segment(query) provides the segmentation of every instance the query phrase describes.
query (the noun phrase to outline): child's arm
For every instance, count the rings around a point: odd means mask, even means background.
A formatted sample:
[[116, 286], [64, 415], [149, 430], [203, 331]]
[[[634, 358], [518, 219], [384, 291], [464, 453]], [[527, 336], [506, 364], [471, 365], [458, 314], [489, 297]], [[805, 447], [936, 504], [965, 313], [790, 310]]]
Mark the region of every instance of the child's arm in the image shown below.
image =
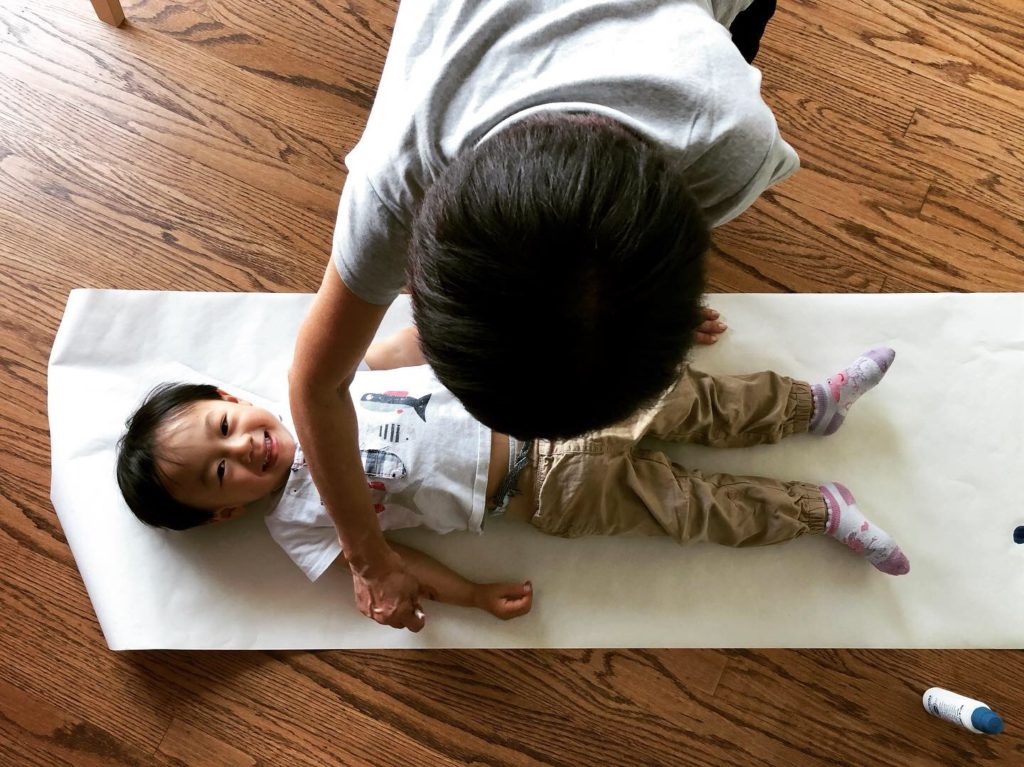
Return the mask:
[[506, 620], [529, 613], [532, 605], [532, 586], [530, 582], [481, 584], [470, 581], [421, 551], [389, 541], [388, 545], [403, 558], [408, 572], [420, 582], [420, 596], [435, 601], [467, 607], [474, 607], [485, 610], [502, 619]]
[[384, 339], [371, 344], [366, 351], [364, 358], [366, 363], [371, 370], [381, 370], [424, 365], [426, 362], [419, 345], [419, 337], [418, 332], [414, 326], [409, 326], [398, 331]]

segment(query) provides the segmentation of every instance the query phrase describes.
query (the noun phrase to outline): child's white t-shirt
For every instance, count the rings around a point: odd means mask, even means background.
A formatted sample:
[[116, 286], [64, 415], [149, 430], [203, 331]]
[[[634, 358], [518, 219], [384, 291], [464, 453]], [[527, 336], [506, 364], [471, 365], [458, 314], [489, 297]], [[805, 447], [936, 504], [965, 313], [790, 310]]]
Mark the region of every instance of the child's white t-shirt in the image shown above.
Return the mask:
[[[439, 383], [428, 366], [392, 370], [357, 372], [350, 390], [359, 425], [359, 443], [364, 468], [382, 530], [421, 526], [443, 533], [462, 530], [480, 532], [485, 508], [487, 476], [490, 453], [490, 430], [471, 417], [452, 394]], [[311, 580], [316, 580], [342, 551], [334, 525], [318, 494], [299, 444], [286, 486], [264, 519], [272, 536]]]

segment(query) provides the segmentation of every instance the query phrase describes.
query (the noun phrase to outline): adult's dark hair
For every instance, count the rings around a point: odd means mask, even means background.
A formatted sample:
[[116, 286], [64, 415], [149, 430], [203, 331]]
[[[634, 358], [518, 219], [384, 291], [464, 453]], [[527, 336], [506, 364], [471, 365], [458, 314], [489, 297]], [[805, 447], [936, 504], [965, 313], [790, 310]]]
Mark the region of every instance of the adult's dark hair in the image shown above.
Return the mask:
[[518, 122], [458, 157], [428, 189], [415, 221], [409, 260], [409, 285], [423, 352], [439, 378], [477, 419], [495, 429], [521, 438], [574, 436], [617, 422], [652, 402], [675, 381], [701, 318], [708, 227], [676, 161], [662, 148], [605, 116], [562, 114]]
[[207, 523], [213, 518], [213, 511], [191, 507], [174, 499], [168, 491], [158, 464], [162, 457], [156, 441], [159, 430], [193, 403], [221, 398], [216, 386], [201, 384], [167, 383], [154, 388], [126, 423], [126, 432], [118, 441], [116, 473], [118, 484], [126, 503], [139, 520], [149, 525], [177, 530], [183, 530]]

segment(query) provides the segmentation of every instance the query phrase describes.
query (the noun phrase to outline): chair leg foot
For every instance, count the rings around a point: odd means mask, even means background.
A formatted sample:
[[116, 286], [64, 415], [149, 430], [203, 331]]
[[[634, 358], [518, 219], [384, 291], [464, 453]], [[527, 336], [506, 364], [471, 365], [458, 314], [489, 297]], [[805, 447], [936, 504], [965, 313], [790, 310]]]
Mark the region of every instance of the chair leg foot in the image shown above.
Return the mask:
[[119, 0], [92, 0], [93, 7], [98, 17], [103, 21], [113, 26], [118, 26], [124, 21], [125, 17]]

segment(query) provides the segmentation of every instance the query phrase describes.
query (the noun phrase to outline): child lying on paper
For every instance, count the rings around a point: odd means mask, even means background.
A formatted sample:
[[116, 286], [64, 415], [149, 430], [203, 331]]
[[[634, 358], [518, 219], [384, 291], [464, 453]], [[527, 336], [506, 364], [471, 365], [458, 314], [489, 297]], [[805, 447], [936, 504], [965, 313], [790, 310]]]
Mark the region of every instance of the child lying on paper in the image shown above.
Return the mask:
[[[670, 535], [681, 543], [708, 541], [734, 547], [778, 544], [806, 534], [828, 534], [858, 552], [884, 574], [908, 573], [908, 560], [888, 534], [864, 517], [848, 489], [838, 483], [814, 484], [689, 471], [658, 452], [637, 447], [642, 437], [651, 436], [724, 448], [773, 443], [794, 434], [829, 435], [840, 427], [853, 402], [880, 382], [895, 357], [891, 348], [871, 349], [824, 383], [810, 384], [768, 372], [739, 376], [712, 376], [685, 366], [678, 381], [656, 404], [619, 425], [574, 439], [522, 443], [475, 422], [425, 365], [385, 369], [421, 360], [411, 328], [369, 349], [366, 359], [372, 370], [357, 373], [350, 390], [357, 412], [364, 469], [382, 530], [424, 526], [441, 533], [462, 530], [481, 531], [486, 513], [507, 513], [549, 534], [570, 537], [594, 534]], [[123, 495], [135, 515], [147, 524], [179, 530], [232, 519], [249, 510], [263, 511], [270, 533], [312, 581], [344, 553], [287, 419], [210, 385], [169, 384], [152, 391], [130, 419], [118, 446], [117, 478]], [[428, 599], [483, 609], [504, 620], [528, 613], [532, 604], [531, 582], [474, 584], [422, 552], [392, 543]]]

